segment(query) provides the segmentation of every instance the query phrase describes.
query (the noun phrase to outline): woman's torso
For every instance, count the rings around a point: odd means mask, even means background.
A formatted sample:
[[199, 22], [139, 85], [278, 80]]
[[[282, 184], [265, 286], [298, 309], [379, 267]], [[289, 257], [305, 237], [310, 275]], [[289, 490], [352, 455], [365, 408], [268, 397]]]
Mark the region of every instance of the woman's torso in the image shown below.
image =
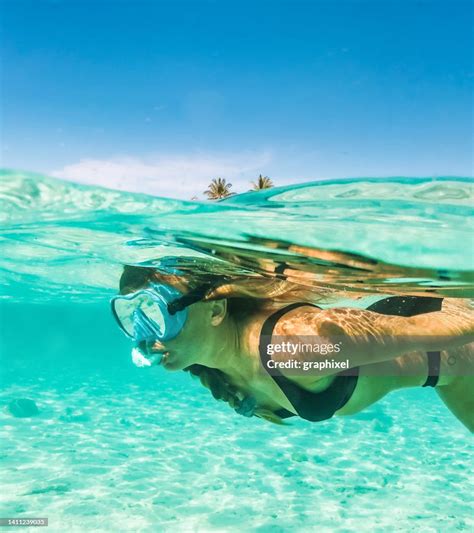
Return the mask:
[[[428, 366], [425, 352], [411, 352], [392, 360], [381, 363], [366, 365], [359, 367], [359, 374], [355, 388], [346, 404], [335, 412], [335, 416], [343, 416], [357, 413], [374, 403], [390, 391], [406, 387], [422, 386], [426, 379]], [[257, 312], [241, 329], [242, 345], [242, 357], [251, 358], [253, 362], [251, 375], [236, 379], [232, 376], [228, 376], [229, 381], [239, 389], [243, 394], [253, 396], [259, 406], [275, 411], [282, 408], [295, 414], [297, 412], [284, 393], [260, 362], [259, 341], [262, 327], [266, 319], [275, 312], [275, 309]], [[305, 390], [318, 393], [328, 390], [336, 378], [336, 374], [328, 376], [310, 376], [306, 379], [298, 379], [298, 386]], [[301, 321], [308, 317], [308, 311], [315, 314], [322, 311], [316, 307], [303, 306], [288, 312], [280, 318], [279, 324], [284, 322], [286, 331], [292, 332], [292, 324], [298, 324], [301, 331]], [[450, 378], [441, 373], [438, 385], [447, 384]], [[449, 353], [442, 352], [442, 369], [446, 366]], [[316, 333], [311, 330], [313, 321], [308, 321], [308, 335]]]

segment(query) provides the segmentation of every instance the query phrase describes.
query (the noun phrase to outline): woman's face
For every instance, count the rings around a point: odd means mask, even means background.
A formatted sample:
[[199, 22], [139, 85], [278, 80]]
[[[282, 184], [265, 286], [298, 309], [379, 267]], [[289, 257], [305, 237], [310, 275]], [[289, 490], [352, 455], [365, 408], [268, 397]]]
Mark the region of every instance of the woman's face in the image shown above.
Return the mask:
[[[158, 352], [164, 354], [160, 365], [171, 371], [181, 370], [190, 365], [198, 363], [204, 363], [211, 344], [210, 340], [225, 317], [226, 313], [226, 300], [221, 300], [205, 302], [199, 301], [187, 307], [187, 318], [183, 327], [176, 337], [168, 340], [149, 342], [144, 352], [148, 351], [149, 353]], [[184, 294], [189, 291], [183, 286], [173, 285]]]

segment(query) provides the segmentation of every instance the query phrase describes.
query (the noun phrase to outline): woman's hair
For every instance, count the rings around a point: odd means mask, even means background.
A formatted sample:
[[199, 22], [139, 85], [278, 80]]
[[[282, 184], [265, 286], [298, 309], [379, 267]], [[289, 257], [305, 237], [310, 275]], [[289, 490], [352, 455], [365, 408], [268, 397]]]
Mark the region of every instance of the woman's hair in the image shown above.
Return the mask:
[[[216, 270], [216, 261], [202, 260], [194, 260], [180, 265], [178, 269], [160, 269], [159, 267], [125, 266], [120, 280], [120, 293], [127, 293], [141, 288], [151, 282], [163, 282], [171, 285], [184, 284], [188, 292], [207, 285], [208, 289], [201, 301], [227, 299], [227, 313], [236, 321], [244, 320], [258, 309], [268, 309], [277, 308], [282, 303], [307, 302], [320, 302], [332, 299], [329, 291], [315, 291], [280, 278], [251, 274], [245, 274], [228, 264], [219, 264]], [[224, 372], [196, 363], [183, 369], [199, 379], [201, 383], [210, 390], [215, 399], [225, 401], [234, 409], [239, 409], [244, 396], [226, 379]], [[274, 423], [285, 424], [280, 417], [268, 409], [255, 408], [254, 415]]]

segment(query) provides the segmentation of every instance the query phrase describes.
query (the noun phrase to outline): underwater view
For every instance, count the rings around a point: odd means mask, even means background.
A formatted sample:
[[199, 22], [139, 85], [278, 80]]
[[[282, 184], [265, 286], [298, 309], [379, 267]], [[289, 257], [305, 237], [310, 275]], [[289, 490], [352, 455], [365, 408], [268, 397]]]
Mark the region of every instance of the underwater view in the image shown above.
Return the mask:
[[[245, 531], [263, 533], [318, 531], [473, 531], [474, 478], [472, 472], [474, 447], [470, 430], [443, 403], [433, 387], [408, 386], [393, 391], [356, 413], [312, 422], [295, 415], [283, 424], [248, 415], [219, 399], [190, 372], [174, 371], [172, 355], [161, 365], [133, 357], [131, 340], [116, 326], [110, 302], [128, 282], [120, 282], [125, 267], [160, 272], [165, 276], [192, 276], [250, 280], [256, 286], [282, 282], [307, 295], [323, 309], [344, 308], [363, 309], [388, 297], [447, 298], [468, 304], [474, 296], [473, 239], [474, 231], [474, 180], [461, 177], [418, 178], [406, 177], [323, 180], [235, 195], [219, 201], [187, 201], [76, 184], [38, 174], [6, 170], [1, 173], [0, 193], [2, 294], [0, 299], [2, 517], [48, 517], [48, 532]], [[206, 350], [205, 342], [194, 350]]]

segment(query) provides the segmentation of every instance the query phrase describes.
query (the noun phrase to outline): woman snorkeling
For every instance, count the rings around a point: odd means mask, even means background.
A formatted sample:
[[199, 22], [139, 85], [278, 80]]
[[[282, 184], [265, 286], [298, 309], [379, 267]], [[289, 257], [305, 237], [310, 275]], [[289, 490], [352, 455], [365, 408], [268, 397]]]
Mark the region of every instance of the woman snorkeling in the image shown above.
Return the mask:
[[[364, 309], [345, 307], [322, 308], [317, 305], [328, 298], [325, 293], [316, 294], [290, 282], [273, 278], [215, 274], [197, 269], [192, 272], [180, 271], [170, 274], [157, 268], [126, 266], [120, 279], [120, 294], [112, 299], [112, 310], [120, 327], [135, 343], [134, 353], [146, 365], [159, 364], [169, 371], [185, 370], [198, 377], [217, 399], [226, 401], [239, 414], [258, 417], [281, 424], [285, 418], [296, 416], [315, 421], [357, 413], [376, 402], [391, 391], [407, 387], [432, 386], [449, 409], [470, 431], [474, 431], [474, 328], [473, 311], [465, 300], [416, 296], [395, 296], [384, 298]], [[312, 336], [331, 344], [339, 344], [339, 351], [330, 357], [339, 362], [350, 361], [345, 371], [326, 369], [317, 372], [293, 373], [282, 366], [269, 372], [269, 347], [273, 339]], [[291, 358], [297, 361], [308, 361], [308, 354], [296, 351]], [[312, 364], [328, 357], [320, 353], [312, 353]]]

